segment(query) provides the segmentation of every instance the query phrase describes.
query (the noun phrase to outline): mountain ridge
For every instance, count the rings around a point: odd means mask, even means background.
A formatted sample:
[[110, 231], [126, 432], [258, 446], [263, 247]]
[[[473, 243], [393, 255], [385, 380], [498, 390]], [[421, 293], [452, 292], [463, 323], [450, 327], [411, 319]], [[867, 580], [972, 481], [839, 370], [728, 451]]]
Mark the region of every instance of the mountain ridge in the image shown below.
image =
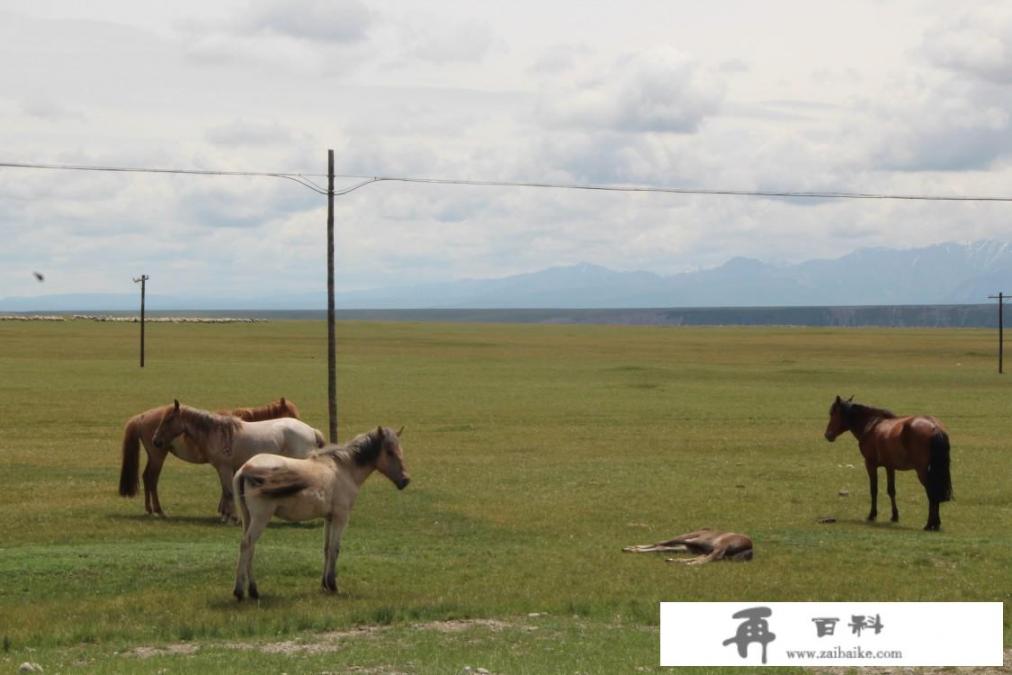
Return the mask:
[[[735, 257], [716, 267], [666, 276], [646, 271], [619, 271], [591, 263], [550, 267], [539, 271], [489, 279], [466, 279], [335, 293], [336, 306], [349, 309], [564, 308], [758, 307], [952, 304], [980, 304], [996, 291], [1012, 288], [1012, 244], [985, 239], [964, 244], [951, 242], [910, 249], [863, 248], [836, 258], [814, 259], [787, 265], [776, 265], [747, 257]], [[323, 290], [310, 293], [292, 293], [266, 297], [201, 297], [185, 295], [148, 294], [147, 305], [152, 311], [192, 309], [320, 309], [327, 305]], [[44, 295], [0, 299], [0, 311], [80, 311], [137, 309], [137, 293]]]

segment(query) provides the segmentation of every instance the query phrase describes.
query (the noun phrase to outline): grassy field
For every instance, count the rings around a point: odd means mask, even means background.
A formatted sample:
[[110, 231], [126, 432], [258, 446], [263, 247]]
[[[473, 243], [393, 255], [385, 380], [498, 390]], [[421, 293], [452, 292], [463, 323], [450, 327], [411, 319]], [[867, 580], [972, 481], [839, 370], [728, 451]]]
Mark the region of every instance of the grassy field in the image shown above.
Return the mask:
[[[658, 672], [657, 603], [663, 600], [999, 600], [1005, 603], [1005, 644], [1012, 644], [1012, 481], [1009, 471], [1010, 380], [994, 373], [993, 332], [965, 330], [863, 330], [346, 323], [338, 325], [341, 437], [378, 425], [407, 426], [403, 440], [412, 485], [401, 493], [379, 475], [367, 482], [344, 538], [336, 598], [319, 592], [323, 526], [274, 524], [256, 551], [261, 603], [237, 606], [231, 595], [239, 529], [216, 522], [217, 481], [212, 468], [168, 460], [159, 491], [169, 519], [148, 518], [141, 501], [117, 496], [121, 424], [135, 412], [176, 399], [203, 408], [259, 404], [283, 395], [299, 403], [307, 423], [326, 430], [325, 325], [317, 322], [277, 322], [248, 325], [154, 324], [148, 328], [147, 368], [137, 368], [137, 326], [70, 321], [0, 324], [0, 671], [34, 660], [51, 672], [460, 672], [467, 666], [503, 673]], [[867, 480], [855, 442], [849, 434], [830, 446], [822, 437], [830, 402], [837, 393], [904, 412], [930, 412], [948, 424], [952, 436], [955, 501], [942, 506], [943, 532], [923, 533], [927, 502], [912, 472], [897, 475], [901, 523], [866, 524]], [[757, 542], [754, 562], [690, 567], [664, 564], [662, 557], [624, 555], [622, 545], [649, 542], [702, 526], [745, 531]]]

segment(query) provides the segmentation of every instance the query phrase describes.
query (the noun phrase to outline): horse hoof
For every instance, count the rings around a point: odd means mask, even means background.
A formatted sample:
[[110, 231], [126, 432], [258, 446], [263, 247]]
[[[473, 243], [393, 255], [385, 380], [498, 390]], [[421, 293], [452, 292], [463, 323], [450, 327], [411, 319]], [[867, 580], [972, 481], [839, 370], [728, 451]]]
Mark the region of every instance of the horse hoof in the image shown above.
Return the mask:
[[249, 587], [249, 594], [250, 598], [254, 600], [258, 600], [260, 596], [259, 595], [257, 587], [255, 583], [250, 582]]
[[233, 594], [236, 598], [238, 602], [242, 602], [244, 598], [243, 592], [240, 587], [236, 587], [233, 592]]
[[894, 523], [897, 522], [899, 522], [899, 518], [898, 515], [893, 515], [890, 520]]

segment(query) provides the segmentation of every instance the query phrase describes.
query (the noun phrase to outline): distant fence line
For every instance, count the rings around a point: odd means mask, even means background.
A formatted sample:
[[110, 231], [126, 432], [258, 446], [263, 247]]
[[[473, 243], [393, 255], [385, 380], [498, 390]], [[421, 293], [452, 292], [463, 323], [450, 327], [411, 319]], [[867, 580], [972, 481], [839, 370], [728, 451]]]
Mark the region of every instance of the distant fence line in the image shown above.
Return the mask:
[[[68, 316], [62, 315], [34, 315], [24, 314], [12, 315], [0, 315], [0, 321], [56, 321], [79, 320], [102, 322], [137, 323], [141, 320], [138, 316], [121, 316], [76, 314]], [[197, 323], [214, 324], [237, 323], [257, 323], [267, 321], [263, 319], [240, 317], [146, 317], [145, 322], [166, 323]]]

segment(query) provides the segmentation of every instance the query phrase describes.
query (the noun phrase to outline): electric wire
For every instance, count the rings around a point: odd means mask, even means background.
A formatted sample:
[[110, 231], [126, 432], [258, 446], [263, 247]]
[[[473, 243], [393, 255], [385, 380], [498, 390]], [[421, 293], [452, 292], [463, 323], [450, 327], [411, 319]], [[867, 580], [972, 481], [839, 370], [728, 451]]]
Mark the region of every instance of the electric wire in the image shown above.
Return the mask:
[[[1012, 202], [1012, 196], [960, 195], [943, 195], [833, 191], [751, 190], [637, 185], [613, 185], [439, 178], [400, 176], [371, 176], [352, 174], [335, 174], [335, 178], [360, 180], [348, 187], [333, 190], [335, 196], [345, 195], [369, 184], [379, 182], [396, 182], [421, 184], [597, 191], [636, 193], [659, 193], [685, 195], [779, 198], [792, 199], [842, 199], [968, 202]], [[270, 172], [159, 168], [11, 162], [0, 162], [0, 168], [10, 168], [135, 173], [281, 178], [295, 182], [322, 195], [328, 195], [327, 189], [313, 181], [312, 178], [326, 178], [327, 174], [284, 172]]]

